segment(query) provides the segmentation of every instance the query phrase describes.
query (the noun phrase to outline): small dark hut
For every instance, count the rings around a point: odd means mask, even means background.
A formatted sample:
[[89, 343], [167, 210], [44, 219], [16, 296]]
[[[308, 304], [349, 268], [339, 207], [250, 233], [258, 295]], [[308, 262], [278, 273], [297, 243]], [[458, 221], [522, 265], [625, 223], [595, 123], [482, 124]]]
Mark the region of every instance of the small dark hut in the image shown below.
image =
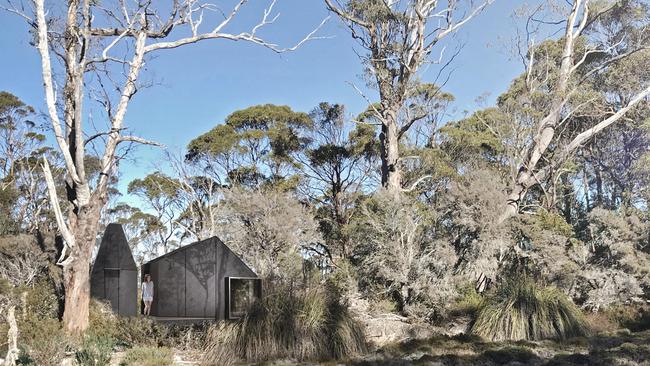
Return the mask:
[[106, 229], [96, 258], [92, 268], [91, 277], [91, 296], [101, 300], [108, 300], [114, 312], [122, 316], [135, 316], [137, 312], [137, 267], [121, 225], [117, 224], [109, 224]]
[[250, 303], [261, 296], [261, 281], [253, 271], [216, 236], [182, 247], [142, 265], [142, 275], [150, 274], [154, 283], [154, 298], [150, 315], [163, 318], [226, 319], [235, 319], [242, 316]]

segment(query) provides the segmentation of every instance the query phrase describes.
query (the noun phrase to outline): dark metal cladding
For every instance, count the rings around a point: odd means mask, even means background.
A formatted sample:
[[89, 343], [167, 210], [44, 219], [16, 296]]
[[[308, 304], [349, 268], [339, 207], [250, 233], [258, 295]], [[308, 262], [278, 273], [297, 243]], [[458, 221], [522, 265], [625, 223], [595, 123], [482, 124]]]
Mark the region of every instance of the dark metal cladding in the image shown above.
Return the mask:
[[227, 298], [225, 282], [227, 277], [240, 277], [257, 279], [257, 275], [217, 237], [213, 237], [183, 247], [153, 260], [143, 265], [141, 275], [150, 274], [155, 285], [154, 300], [152, 304], [151, 315], [158, 317], [220, 319], [228, 319], [226, 302]]
[[108, 300], [114, 312], [122, 316], [135, 316], [137, 312], [137, 267], [121, 225], [117, 224], [109, 224], [106, 229], [96, 258], [92, 268], [91, 277], [91, 296], [101, 300]]

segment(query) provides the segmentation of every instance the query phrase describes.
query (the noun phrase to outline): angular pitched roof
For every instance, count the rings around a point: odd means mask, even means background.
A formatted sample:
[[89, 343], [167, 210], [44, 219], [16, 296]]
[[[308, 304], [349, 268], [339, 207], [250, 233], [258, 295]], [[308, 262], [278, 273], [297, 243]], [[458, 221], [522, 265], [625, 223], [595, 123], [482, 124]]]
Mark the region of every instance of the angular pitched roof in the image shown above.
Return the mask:
[[131, 250], [121, 225], [112, 223], [108, 225], [103, 236], [97, 256], [92, 270], [109, 269], [120, 269], [137, 270], [136, 264], [133, 258]]

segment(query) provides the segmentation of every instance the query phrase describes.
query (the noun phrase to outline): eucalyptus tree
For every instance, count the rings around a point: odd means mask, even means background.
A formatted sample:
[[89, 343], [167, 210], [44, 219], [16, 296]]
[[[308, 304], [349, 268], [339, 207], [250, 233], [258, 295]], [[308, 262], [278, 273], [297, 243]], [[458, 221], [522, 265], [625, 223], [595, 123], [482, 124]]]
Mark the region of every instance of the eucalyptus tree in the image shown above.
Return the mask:
[[167, 229], [161, 221], [155, 216], [123, 202], [120, 202], [107, 208], [102, 218], [102, 228], [111, 223], [121, 224], [137, 263], [142, 263], [147, 259], [151, 259], [159, 255], [158, 247], [160, 243], [159, 240], [161, 233], [166, 233]]
[[304, 146], [303, 138], [306, 130], [311, 129], [312, 121], [306, 113], [292, 111], [290, 107], [268, 104], [254, 106], [234, 112], [227, 117], [224, 124], [220, 124], [209, 131], [192, 140], [188, 145], [186, 161], [200, 165], [216, 179], [224, 184], [258, 187], [263, 184], [281, 184], [296, 171], [296, 163], [293, 154]]
[[[518, 160], [516, 173], [510, 185], [506, 209], [500, 221], [504, 221], [518, 212], [527, 195], [529, 189], [552, 177], [582, 147], [615, 123], [619, 123], [636, 110], [647, 106], [650, 89], [650, 79], [639, 80], [630, 84], [630, 88], [624, 87], [626, 80], [619, 80], [618, 93], [598, 92], [597, 86], [603, 83], [608, 74], [616, 73], [624, 63], [636, 59], [640, 61], [648, 59], [649, 33], [650, 19], [647, 4], [642, 1], [632, 1], [605, 3], [582, 0], [568, 2], [570, 9], [566, 9], [566, 18], [559, 23], [564, 25], [563, 37], [557, 42], [546, 41], [538, 45], [531, 44], [526, 56], [527, 71], [513, 83], [510, 94], [501, 97], [502, 104], [517, 104], [530, 111], [519, 114], [519, 120], [526, 120], [530, 125], [530, 137], [523, 153]], [[576, 129], [568, 128], [572, 121], [581, 121]], [[572, 135], [567, 137], [566, 131], [571, 131]], [[534, 22], [535, 14], [529, 18]]]
[[176, 222], [181, 213], [181, 209], [178, 198], [181, 192], [181, 182], [158, 171], [148, 175], [141, 179], [136, 179], [130, 182], [128, 186], [127, 192], [140, 198], [144, 203], [153, 213], [155, 220], [149, 222], [151, 233], [155, 235], [157, 239], [157, 243], [162, 246], [162, 250], [163, 254], [170, 251], [170, 247], [174, 242], [174, 236], [177, 231], [177, 227]]
[[[13, 94], [6, 92], [0, 92], [0, 220], [1, 232], [35, 232], [42, 225], [49, 221], [47, 215], [51, 214], [46, 201], [47, 193], [46, 186], [40, 176], [38, 163], [42, 157], [48, 155], [54, 159], [53, 150], [45, 145], [45, 135], [42, 127], [34, 121], [35, 113], [34, 109], [23, 102]], [[59, 173], [56, 178], [61, 178]]]
[[310, 112], [313, 126], [305, 135], [305, 147], [295, 152], [296, 160], [300, 162], [305, 180], [306, 194], [312, 201], [317, 203], [321, 227], [326, 240], [325, 255], [332, 262], [347, 258], [351, 254], [345, 229], [350, 220], [354, 203], [358, 196], [374, 188], [376, 165], [378, 150], [375, 128], [368, 124], [355, 124], [347, 117], [344, 105], [322, 102]]
[[[46, 160], [42, 163], [57, 224], [65, 243], [59, 262], [64, 271], [65, 305], [63, 320], [65, 329], [72, 332], [83, 331], [88, 325], [89, 289], [89, 265], [102, 210], [108, 200], [109, 183], [115, 172], [118, 162], [125, 152], [122, 148], [132, 143], [152, 143], [144, 139], [126, 134], [125, 117], [130, 101], [145, 84], [142, 80], [146, 62], [154, 53], [178, 48], [199, 42], [214, 39], [248, 42], [279, 52], [293, 50], [314, 37], [316, 29], [291, 48], [283, 48], [262, 38], [259, 33], [262, 28], [274, 22], [273, 1], [259, 22], [239, 32], [236, 27], [245, 27], [235, 20], [247, 1], [238, 0], [229, 11], [222, 12], [213, 4], [196, 0], [172, 1], [166, 4], [158, 1], [130, 2], [123, 1], [106, 3], [88, 0], [70, 0], [63, 6], [48, 3], [44, 0], [24, 1], [4, 0], [5, 8], [26, 20], [33, 32], [35, 45], [40, 55], [47, 113], [65, 168], [67, 205], [60, 207], [52, 172]], [[84, 107], [90, 101], [95, 101], [102, 107], [105, 129], [95, 133], [88, 128]], [[87, 149], [94, 146], [101, 157], [98, 179], [91, 181], [84, 161]]]
[[381, 146], [381, 169], [382, 185], [393, 193], [401, 191], [402, 187], [401, 157], [399, 141], [413, 125], [427, 116], [426, 112], [408, 113], [404, 110], [411, 105], [406, 100], [418, 92], [422, 67], [438, 61], [430, 59], [431, 54], [443, 39], [451, 35], [490, 4], [494, 0], [487, 0], [476, 5], [471, 1], [462, 2], [452, 1], [443, 2], [435, 0], [350, 0], [341, 2], [337, 0], [325, 0], [327, 7], [347, 25], [353, 37], [366, 52], [359, 54], [362, 62], [379, 93], [379, 102], [370, 104], [370, 109], [381, 128], [380, 138]]

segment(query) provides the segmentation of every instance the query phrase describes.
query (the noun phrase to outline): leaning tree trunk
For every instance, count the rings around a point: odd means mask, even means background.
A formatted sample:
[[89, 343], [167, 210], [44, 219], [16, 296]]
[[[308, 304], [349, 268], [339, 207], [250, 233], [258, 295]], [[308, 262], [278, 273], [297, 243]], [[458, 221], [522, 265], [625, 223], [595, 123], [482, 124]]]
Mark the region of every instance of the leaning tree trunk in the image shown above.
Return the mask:
[[384, 122], [382, 125], [382, 131], [380, 135], [381, 151], [381, 162], [382, 186], [391, 193], [396, 194], [402, 191], [402, 176], [399, 164], [399, 134], [397, 122], [397, 113], [390, 110], [384, 114]]
[[100, 217], [100, 204], [83, 207], [74, 217], [72, 231], [76, 241], [76, 246], [72, 252], [73, 260], [63, 268], [65, 295], [65, 305], [63, 317], [63, 323], [66, 330], [71, 333], [80, 333], [88, 327], [90, 295], [90, 266], [92, 253], [96, 240], [96, 234], [98, 230]]

